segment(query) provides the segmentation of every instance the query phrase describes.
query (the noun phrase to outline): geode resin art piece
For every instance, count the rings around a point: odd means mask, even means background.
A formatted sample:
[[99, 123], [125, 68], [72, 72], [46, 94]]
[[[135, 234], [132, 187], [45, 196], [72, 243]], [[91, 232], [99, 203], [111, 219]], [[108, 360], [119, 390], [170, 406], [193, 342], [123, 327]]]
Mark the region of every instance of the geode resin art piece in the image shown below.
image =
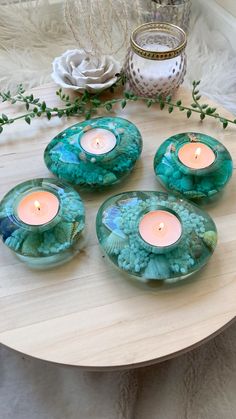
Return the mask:
[[[114, 117], [104, 117], [89, 120], [82, 122], [68, 128], [59, 134], [50, 142], [45, 151], [44, 158], [47, 166], [51, 172], [59, 178], [86, 189], [101, 188], [117, 183], [123, 178], [130, 173], [141, 153], [142, 149], [142, 138], [140, 133], [134, 124], [122, 118]], [[98, 138], [95, 136], [92, 143], [87, 143], [89, 147], [85, 148], [86, 143], [83, 139], [94, 132], [97, 133]], [[115, 146], [107, 153], [107, 146], [112, 138]], [[103, 154], [103, 146], [105, 151]]]
[[[208, 214], [190, 202], [162, 192], [148, 192], [128, 192], [113, 196], [104, 202], [98, 213], [96, 222], [98, 239], [101, 246], [109, 258], [118, 268], [135, 277], [141, 282], [158, 281], [164, 281], [164, 283], [173, 283], [193, 274], [204, 266], [212, 255], [217, 243], [217, 232], [215, 224]], [[157, 210], [168, 212], [180, 222], [182, 232], [178, 241], [170, 246], [154, 246], [144, 240], [140, 233], [140, 226], [144, 216]], [[160, 225], [155, 227], [160, 230]]]
[[[164, 141], [157, 151], [154, 160], [154, 168], [156, 176], [163, 186], [168, 190], [176, 193], [196, 202], [203, 203], [210, 201], [219, 196], [219, 195], [231, 178], [233, 170], [233, 163], [230, 154], [223, 144], [210, 136], [200, 133], [182, 133], [173, 136]], [[187, 146], [191, 143], [196, 145], [196, 152], [202, 153], [200, 157], [204, 158], [204, 154], [211, 150], [214, 154], [214, 161], [205, 168], [194, 168], [197, 164], [198, 160], [198, 155], [196, 154], [195, 162], [191, 162], [191, 158], [187, 156], [190, 166], [192, 163], [193, 169], [182, 163], [179, 157], [179, 154], [182, 148]]]
[[[81, 235], [85, 225], [85, 211], [84, 206], [78, 193], [68, 185], [53, 179], [33, 179], [20, 184], [6, 194], [0, 204], [0, 234], [4, 243], [10, 249], [24, 262], [30, 267], [38, 269], [44, 269], [62, 264], [70, 259], [79, 251], [80, 245]], [[33, 208], [29, 207], [27, 200], [34, 196], [38, 196], [38, 200], [42, 202], [41, 209]], [[54, 200], [59, 203], [55, 215], [51, 217], [50, 212]], [[27, 215], [30, 215], [35, 224], [35, 217], [37, 225], [33, 225], [25, 223]], [[42, 221], [48, 216], [52, 219], [48, 222]], [[39, 221], [37, 221], [37, 210], [39, 213]], [[48, 206], [44, 199], [48, 201]]]

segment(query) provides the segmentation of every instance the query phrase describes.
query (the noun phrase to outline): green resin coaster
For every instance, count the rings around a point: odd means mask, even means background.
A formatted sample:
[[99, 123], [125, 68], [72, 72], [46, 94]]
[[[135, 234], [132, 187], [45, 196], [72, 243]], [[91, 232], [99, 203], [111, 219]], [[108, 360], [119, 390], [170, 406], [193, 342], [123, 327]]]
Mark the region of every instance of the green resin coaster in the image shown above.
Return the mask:
[[227, 149], [217, 140], [207, 135], [199, 133], [181, 133], [173, 136], [167, 139], [158, 149], [154, 159], [154, 168], [156, 176], [161, 183], [168, 191], [172, 191], [194, 201], [201, 203], [207, 202], [217, 197], [231, 178], [233, 170], [233, 164], [232, 159]]
[[84, 206], [78, 193], [70, 186], [60, 181], [51, 179], [33, 179], [20, 184], [6, 194], [0, 204], [0, 234], [4, 243], [24, 262], [31, 268], [44, 269], [62, 264], [72, 258], [79, 250], [81, 243], [81, 235], [85, 225], [85, 211]]
[[140, 133], [134, 124], [122, 118], [114, 117], [101, 117], [82, 122], [68, 128], [59, 134], [50, 142], [45, 151], [44, 156], [45, 163], [50, 171], [59, 178], [86, 189], [100, 188], [115, 184], [128, 175], [133, 168], [142, 151], [142, 138]]
[[177, 282], [201, 269], [207, 262], [213, 253], [217, 243], [217, 232], [215, 224], [208, 214], [190, 202], [162, 192], [148, 192], [127, 192], [112, 197], [105, 201], [98, 211], [96, 223], [99, 243], [111, 261], [119, 268], [143, 282], [156, 281], [163, 281], [167, 283]]

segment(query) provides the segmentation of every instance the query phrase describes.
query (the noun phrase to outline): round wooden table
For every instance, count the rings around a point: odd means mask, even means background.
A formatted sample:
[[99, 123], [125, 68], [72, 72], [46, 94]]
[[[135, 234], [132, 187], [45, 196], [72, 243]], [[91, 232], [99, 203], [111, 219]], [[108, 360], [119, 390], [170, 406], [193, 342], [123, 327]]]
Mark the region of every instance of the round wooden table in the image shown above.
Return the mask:
[[[123, 110], [117, 109], [116, 114], [128, 119], [137, 125], [143, 135], [144, 147], [142, 156], [131, 175], [120, 185], [100, 193], [80, 193], [85, 202], [87, 218], [86, 243], [83, 251], [70, 262], [59, 268], [43, 271], [32, 271], [22, 263], [1, 242], [0, 285], [0, 343], [30, 356], [57, 363], [93, 369], [122, 369], [147, 365], [175, 356], [198, 345], [217, 333], [234, 319], [236, 312], [236, 191], [235, 174], [220, 201], [206, 208], [216, 222], [219, 234], [219, 243], [216, 251], [209, 263], [194, 279], [176, 287], [164, 289], [149, 289], [128, 280], [107, 261], [98, 245], [95, 230], [95, 217], [100, 204], [111, 195], [130, 190], [161, 190], [160, 186], [155, 178], [153, 168], [153, 158], [156, 150], [163, 140], [173, 134], [188, 131], [198, 131], [214, 136], [225, 144], [236, 162], [236, 128], [231, 126], [225, 132], [217, 121], [208, 119], [201, 123], [194, 117], [188, 121], [183, 113], [176, 111], [170, 117], [167, 111], [160, 111], [156, 108], [147, 109], [143, 103], [133, 103]], [[21, 120], [8, 127], [0, 137], [1, 156], [0, 165], [0, 197], [18, 183], [33, 178], [51, 176], [44, 164], [43, 152], [50, 139], [63, 129], [79, 121], [76, 117], [69, 120], [34, 120], [31, 127]], [[44, 98], [48, 103], [56, 105], [55, 85], [47, 85], [34, 90], [34, 94]], [[178, 94], [187, 105], [191, 100], [190, 90], [181, 89]], [[0, 106], [0, 112], [11, 113], [13, 108], [5, 103]], [[227, 112], [219, 107], [220, 112], [227, 117]]]

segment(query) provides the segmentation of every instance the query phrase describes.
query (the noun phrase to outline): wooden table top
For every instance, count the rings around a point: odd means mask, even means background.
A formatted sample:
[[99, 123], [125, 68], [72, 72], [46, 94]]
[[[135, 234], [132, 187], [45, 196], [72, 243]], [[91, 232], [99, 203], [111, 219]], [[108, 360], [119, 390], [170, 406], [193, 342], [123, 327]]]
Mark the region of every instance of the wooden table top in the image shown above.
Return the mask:
[[[156, 108], [147, 109], [143, 103], [132, 103], [122, 111], [118, 109], [115, 114], [128, 119], [137, 125], [143, 135], [144, 145], [142, 156], [131, 175], [121, 184], [101, 193], [80, 193], [85, 203], [87, 219], [86, 245], [83, 251], [70, 262], [61, 267], [46, 271], [32, 271], [22, 263], [0, 242], [0, 342], [15, 350], [34, 357], [57, 363], [94, 369], [122, 369], [151, 364], [174, 356], [196, 346], [217, 333], [234, 319], [236, 312], [236, 186], [235, 173], [221, 200], [206, 208], [217, 224], [219, 236], [219, 244], [210, 262], [194, 279], [176, 287], [164, 289], [149, 289], [129, 280], [106, 260], [98, 244], [95, 229], [95, 217], [100, 204], [111, 195], [130, 190], [161, 190], [153, 172], [153, 157], [160, 143], [174, 133], [197, 131], [212, 135], [225, 144], [236, 162], [236, 128], [231, 127], [224, 131], [219, 123], [210, 119], [200, 122], [194, 117], [188, 121], [183, 113], [176, 111], [170, 117], [167, 111], [160, 111]], [[6, 128], [0, 136], [0, 198], [16, 184], [32, 178], [51, 176], [44, 164], [43, 152], [50, 139], [70, 125], [80, 121], [77, 117], [61, 121], [57, 118], [49, 122], [44, 119], [33, 121], [31, 127], [21, 120]], [[56, 105], [55, 85], [51, 84], [34, 90], [35, 94]], [[190, 91], [181, 88], [178, 94], [187, 105], [191, 100]], [[13, 109], [5, 103], [0, 105], [0, 112], [10, 113]], [[225, 116], [229, 115], [225, 110], [219, 107], [220, 112]]]

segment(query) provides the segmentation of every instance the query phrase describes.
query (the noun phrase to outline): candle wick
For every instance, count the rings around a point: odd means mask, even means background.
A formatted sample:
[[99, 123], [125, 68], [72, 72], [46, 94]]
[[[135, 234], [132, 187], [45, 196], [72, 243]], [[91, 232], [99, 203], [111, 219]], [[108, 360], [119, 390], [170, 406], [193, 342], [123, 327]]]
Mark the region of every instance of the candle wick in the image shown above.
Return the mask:
[[39, 201], [35, 201], [34, 204], [37, 211], [40, 211], [41, 210]]
[[96, 145], [98, 149], [100, 146], [100, 142], [98, 138], [96, 138]]
[[164, 223], [160, 223], [158, 229], [160, 231], [162, 231], [164, 227]]
[[197, 149], [195, 153], [195, 159], [198, 159], [199, 155], [200, 157], [201, 152], [201, 148], [200, 147], [198, 148]]

